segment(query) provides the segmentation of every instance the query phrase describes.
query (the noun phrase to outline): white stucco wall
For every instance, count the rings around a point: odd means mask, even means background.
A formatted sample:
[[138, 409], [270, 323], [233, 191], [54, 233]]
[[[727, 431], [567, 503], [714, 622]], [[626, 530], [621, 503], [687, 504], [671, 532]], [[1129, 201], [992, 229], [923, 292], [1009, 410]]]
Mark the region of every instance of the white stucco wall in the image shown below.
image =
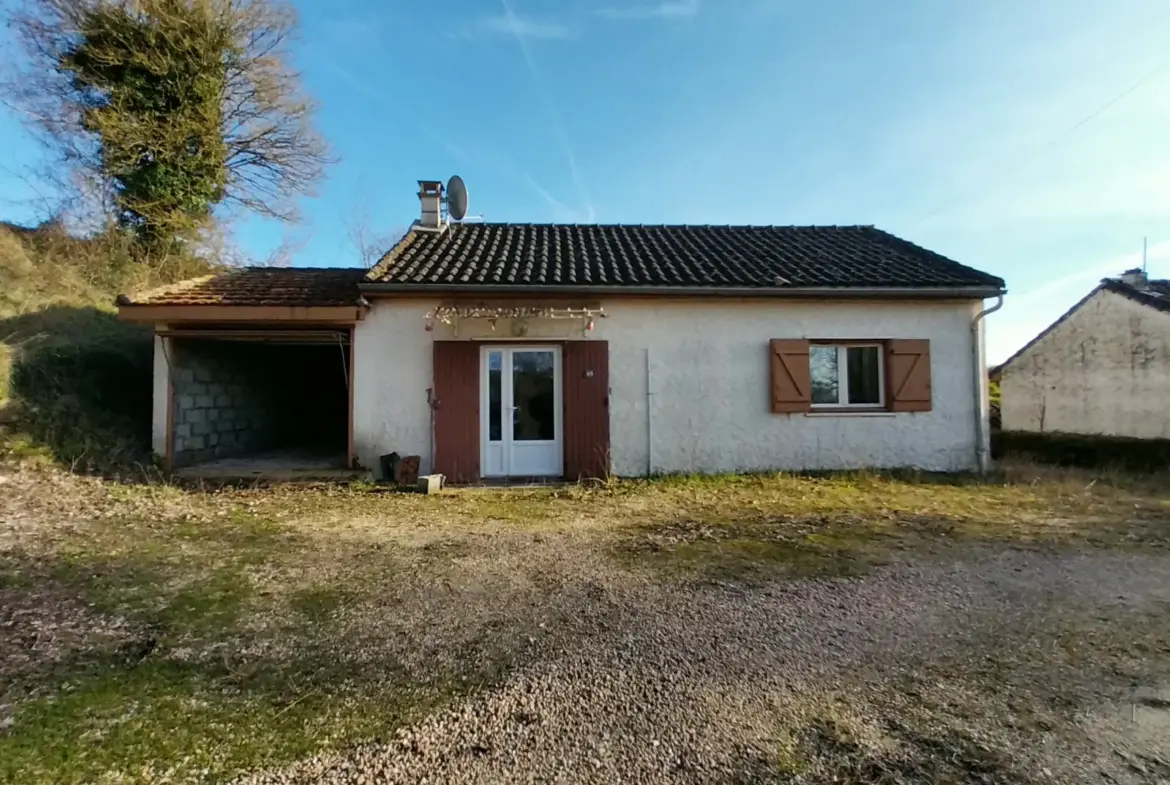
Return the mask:
[[1170, 407], [1166, 406], [1170, 389], [1170, 315], [1106, 290], [1101, 290], [1004, 369], [1001, 381], [1001, 412], [1003, 429], [1039, 432], [1050, 431], [1170, 439]]
[[[911, 466], [934, 470], [959, 470], [975, 468], [975, 393], [970, 324], [980, 302], [809, 302], [753, 300], [671, 301], [647, 299], [603, 302], [607, 315], [587, 337], [610, 342], [610, 424], [613, 471], [623, 477], [659, 473]], [[424, 472], [431, 464], [431, 436], [427, 389], [431, 387], [432, 341], [436, 339], [511, 340], [509, 323], [501, 320], [494, 334], [487, 322], [462, 321], [457, 337], [447, 325], [425, 332], [425, 314], [438, 302], [419, 300], [379, 300], [357, 328], [355, 339], [355, 446], [363, 466], [375, 467], [379, 455], [392, 451], [421, 455]], [[934, 410], [920, 413], [775, 415], [769, 409], [770, 378], [768, 340], [786, 337], [820, 339], [928, 338], [931, 342]], [[532, 322], [527, 339], [582, 339], [581, 323], [573, 321]], [[650, 360], [651, 396], [647, 397], [647, 352]], [[648, 410], [653, 434], [652, 452], [648, 447]]]

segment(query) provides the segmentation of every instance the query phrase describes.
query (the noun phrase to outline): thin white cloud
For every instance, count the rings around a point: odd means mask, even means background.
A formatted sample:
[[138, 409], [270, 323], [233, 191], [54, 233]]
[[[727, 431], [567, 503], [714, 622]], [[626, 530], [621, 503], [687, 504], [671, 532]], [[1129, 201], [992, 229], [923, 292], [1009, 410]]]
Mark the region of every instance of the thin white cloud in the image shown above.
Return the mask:
[[556, 210], [562, 213], [567, 214], [572, 212], [568, 207], [558, 200], [530, 175], [527, 172], [520, 170], [519, 174], [537, 194], [541, 196], [548, 204]]
[[[1096, 120], [1170, 68], [1170, 62], [1163, 61], [1156, 68], [1145, 73], [1071, 124], [1033, 146], [1005, 160], [992, 162], [980, 180], [970, 187], [946, 200], [921, 218], [915, 226], [920, 226], [945, 213], [958, 207], [968, 206], [979, 197], [995, 191], [1004, 191], [1007, 183], [1016, 182], [1015, 201], [1020, 201], [1019, 184], [1026, 170], [1048, 169], [1054, 152], [1059, 152], [1059, 146], [1068, 142], [1081, 142], [1074, 149], [1077, 159], [1065, 171], [1064, 179], [1085, 179], [1087, 167], [1083, 160], [1084, 139], [1077, 139], [1077, 132], [1083, 127]], [[1019, 217], [1027, 214], [1038, 208], [1044, 212], [1061, 214], [1058, 205], [1067, 205], [1072, 202], [1094, 202], [1089, 214], [1100, 214], [1101, 192], [1110, 190], [1104, 186], [1106, 180], [1118, 181], [1119, 177], [1116, 164], [1112, 164], [1096, 177], [1097, 182], [1090, 195], [1078, 194], [1065, 183], [1052, 195], [1057, 198], [1039, 199], [1032, 193], [1026, 194], [1026, 203], [1012, 213]], [[1149, 161], [1136, 162], [1132, 160], [1127, 162], [1131, 171], [1126, 173], [1127, 179], [1141, 178], [1143, 172], [1149, 165]], [[1113, 153], [1113, 158], [1124, 159], [1124, 154]], [[1122, 192], [1130, 189], [1128, 182]], [[1109, 146], [1115, 148], [1120, 147], [1114, 143]], [[1001, 195], [997, 201], [1004, 202]]]
[[[1057, 277], [1020, 294], [1014, 299], [1018, 302], [1049, 302], [1053, 296], [1079, 292], [1079, 297], [1084, 295], [1103, 278], [1117, 276], [1125, 270], [1141, 266], [1143, 262], [1142, 250], [1135, 250]], [[1162, 263], [1170, 260], [1170, 241], [1162, 241], [1148, 245], [1145, 256], [1145, 263]]]
[[667, 19], [686, 19], [696, 16], [699, 12], [702, 0], [662, 0], [655, 4], [644, 4], [616, 7], [608, 7], [597, 9], [595, 13], [599, 16], [609, 19], [618, 20]]
[[389, 110], [412, 122], [420, 134], [441, 147], [454, 157], [469, 165], [486, 167], [515, 182], [526, 185], [538, 196], [545, 201], [558, 217], [574, 212], [555, 197], [528, 172], [514, 166], [501, 156], [486, 154], [481, 151], [471, 152], [453, 143], [418, 118], [417, 114], [384, 91], [371, 85], [331, 59], [318, 58], [320, 63], [338, 76], [356, 90], [381, 103]]
[[[1008, 295], [1003, 312], [992, 317], [989, 323], [987, 341], [989, 361], [993, 364], [1002, 362], [1047, 327], [1069, 308], [1093, 289], [1102, 278], [1115, 277], [1127, 269], [1141, 266], [1143, 257], [1140, 245], [1135, 251], [1105, 259], [1056, 277], [1025, 291]], [[1170, 241], [1150, 243], [1146, 256], [1147, 263], [1152, 266], [1163, 266], [1170, 262]]]
[[570, 38], [573, 33], [568, 26], [557, 22], [535, 20], [514, 14], [508, 9], [503, 14], [482, 18], [472, 32], [477, 31], [490, 34], [515, 36], [519, 40], [556, 40]]
[[575, 189], [590, 223], [597, 219], [590, 195], [568, 137], [551, 96], [544, 86], [525, 36], [519, 32], [520, 17], [516, 13], [510, 0], [500, 0], [504, 16], [510, 23], [512, 32], [520, 50], [537, 92], [547, 111], [554, 134], [557, 138], [566, 156]]

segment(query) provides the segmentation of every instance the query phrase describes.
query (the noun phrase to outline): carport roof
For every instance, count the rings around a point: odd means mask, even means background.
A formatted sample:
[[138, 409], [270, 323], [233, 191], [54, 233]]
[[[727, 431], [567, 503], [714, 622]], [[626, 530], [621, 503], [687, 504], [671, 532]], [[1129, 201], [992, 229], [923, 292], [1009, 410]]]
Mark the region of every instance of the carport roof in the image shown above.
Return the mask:
[[358, 303], [360, 296], [358, 285], [368, 272], [363, 268], [295, 268], [246, 267], [232, 269], [158, 288], [133, 296], [121, 295], [117, 301], [118, 306], [147, 305], [186, 306], [190, 305], [241, 306], [352, 306]]

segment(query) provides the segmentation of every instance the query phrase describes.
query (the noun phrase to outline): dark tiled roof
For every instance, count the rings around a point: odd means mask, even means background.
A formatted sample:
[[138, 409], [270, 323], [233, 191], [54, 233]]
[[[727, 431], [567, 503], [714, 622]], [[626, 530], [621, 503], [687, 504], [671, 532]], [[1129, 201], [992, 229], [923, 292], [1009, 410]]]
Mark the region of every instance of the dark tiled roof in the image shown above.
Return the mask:
[[234, 269], [166, 286], [127, 298], [119, 298], [119, 305], [216, 305], [239, 306], [344, 306], [356, 304], [360, 296], [358, 285], [366, 273], [365, 268], [292, 268], [251, 267]]
[[1164, 279], [1152, 279], [1141, 285], [1128, 284], [1120, 280], [1114, 279], [1105, 279], [1102, 283], [1102, 287], [1141, 303], [1163, 311], [1170, 312], [1170, 280]]
[[990, 370], [989, 374], [1001, 375], [1009, 366], [1062, 324], [1100, 291], [1106, 290], [1159, 310], [1170, 313], [1170, 279], [1152, 279], [1141, 285], [1129, 284], [1119, 279], [1105, 278], [1097, 286], [1006, 360]]
[[597, 287], [745, 288], [804, 287], [972, 287], [1003, 288], [1003, 281], [869, 226], [834, 227], [577, 225], [553, 225], [472, 223], [451, 226], [441, 233], [412, 230], [370, 271], [367, 282], [405, 286], [422, 285], [592, 288]]

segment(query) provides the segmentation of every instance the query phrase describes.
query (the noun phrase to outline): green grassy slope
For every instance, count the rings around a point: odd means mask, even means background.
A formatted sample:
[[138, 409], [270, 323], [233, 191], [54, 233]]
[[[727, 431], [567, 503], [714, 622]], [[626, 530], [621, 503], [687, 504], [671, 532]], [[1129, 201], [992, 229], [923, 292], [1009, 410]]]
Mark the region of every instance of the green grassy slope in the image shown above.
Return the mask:
[[87, 239], [75, 238], [52, 226], [31, 230], [0, 224], [0, 455], [26, 458], [37, 454], [83, 471], [116, 471], [145, 461], [148, 453], [152, 358], [149, 330], [117, 321], [113, 300], [118, 292], [134, 291], [206, 272], [207, 264], [199, 260], [170, 258], [160, 261], [137, 260], [125, 240], [109, 234]]

